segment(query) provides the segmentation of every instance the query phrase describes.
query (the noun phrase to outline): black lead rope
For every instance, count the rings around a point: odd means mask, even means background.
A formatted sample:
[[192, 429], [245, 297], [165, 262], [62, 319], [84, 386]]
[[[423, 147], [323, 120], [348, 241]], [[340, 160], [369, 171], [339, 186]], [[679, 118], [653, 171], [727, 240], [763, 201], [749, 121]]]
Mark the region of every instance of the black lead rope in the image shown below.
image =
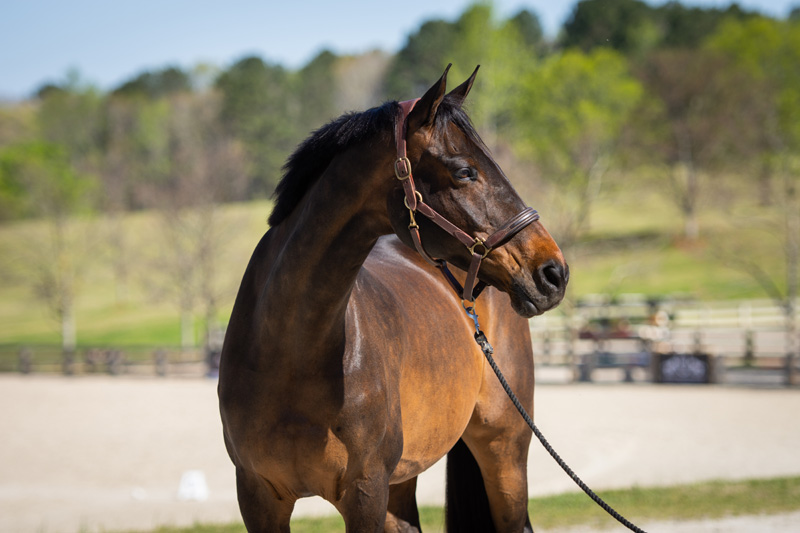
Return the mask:
[[502, 386], [518, 411], [543, 446], [555, 461], [576, 484], [596, 503], [611, 516], [627, 528], [637, 533], [647, 533], [632, 523], [614, 509], [581, 480], [552, 447], [530, 417], [509, 385], [493, 358], [493, 348], [480, 328], [477, 314], [472, 306], [467, 305], [467, 302], [461, 302], [467, 314], [474, 322], [476, 332], [474, 337]]

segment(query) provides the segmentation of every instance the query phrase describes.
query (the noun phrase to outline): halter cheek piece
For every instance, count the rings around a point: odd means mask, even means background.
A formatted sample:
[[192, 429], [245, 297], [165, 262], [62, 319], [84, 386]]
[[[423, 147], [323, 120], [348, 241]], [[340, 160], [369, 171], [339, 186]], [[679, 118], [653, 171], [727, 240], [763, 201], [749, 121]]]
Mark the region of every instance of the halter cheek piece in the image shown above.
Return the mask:
[[[397, 155], [394, 167], [396, 178], [402, 182], [405, 195], [404, 203], [410, 214], [409, 230], [415, 247], [421, 256], [440, 270], [464, 302], [473, 302], [486, 286], [485, 282], [478, 280], [478, 274], [482, 260], [495, 248], [503, 245], [525, 227], [539, 219], [537, 211], [529, 207], [510, 219], [486, 239], [471, 236], [457, 227], [424, 202], [421, 193], [416, 190], [406, 149], [407, 117], [419, 99], [400, 102], [401, 114], [397, 122], [395, 135]], [[416, 213], [420, 213], [461, 242], [468, 250], [472, 258], [463, 288], [442, 259], [434, 259], [424, 250], [416, 220]]]

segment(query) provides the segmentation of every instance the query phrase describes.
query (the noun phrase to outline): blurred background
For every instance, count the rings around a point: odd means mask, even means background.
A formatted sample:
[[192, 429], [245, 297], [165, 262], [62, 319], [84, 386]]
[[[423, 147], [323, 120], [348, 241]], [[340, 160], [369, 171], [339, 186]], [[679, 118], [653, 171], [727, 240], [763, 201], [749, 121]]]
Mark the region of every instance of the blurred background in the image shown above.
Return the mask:
[[[237, 518], [233, 473], [222, 446], [213, 378], [224, 332], [241, 276], [266, 224], [284, 160], [310, 132], [343, 113], [420, 96], [452, 62], [451, 87], [465, 79], [479, 63], [482, 68], [466, 105], [477, 129], [514, 185], [561, 245], [572, 270], [568, 296], [559, 308], [530, 322], [539, 382], [719, 383], [748, 386], [745, 394], [621, 385], [622, 389], [579, 385], [539, 389], [537, 408], [574, 448], [574, 455], [602, 450], [612, 454], [586, 459], [603, 486], [626, 486], [799, 473], [797, 423], [784, 415], [797, 409], [800, 240], [800, 2], [779, 0], [658, 2], [633, 0], [525, 1], [410, 0], [397, 7], [359, 0], [296, 2], [61, 2], [38, 0], [0, 7], [0, 373], [0, 418], [10, 429], [0, 445], [0, 530], [79, 531]], [[176, 516], [176, 489], [185, 474], [200, 486]], [[586, 426], [598, 437], [611, 425], [630, 440], [620, 448], [616, 435], [586, 448]], [[737, 430], [745, 419], [759, 443], [739, 443]], [[564, 485], [533, 480], [532, 491], [563, 492]], [[685, 435], [703, 434], [704, 447], [675, 437], [688, 419]], [[421, 491], [436, 503], [443, 493], [438, 483]], [[629, 460], [649, 456], [659, 475]], [[569, 403], [582, 398], [599, 413]], [[605, 415], [622, 410], [622, 416], [607, 424]], [[781, 396], [759, 394], [766, 385]]]
[[633, 321], [648, 322], [661, 307], [674, 319], [677, 303], [733, 301], [740, 319], [741, 301], [753, 299], [780, 329], [796, 323], [800, 214], [796, 189], [800, 171], [800, 7], [779, 1], [658, 3], [631, 0], [577, 2], [417, 2], [395, 12], [363, 2], [293, 6], [236, 2], [223, 6], [145, 2], [117, 7], [95, 2], [36, 2], [4, 7], [0, 129], [0, 360], [4, 370], [33, 365], [85, 363], [174, 362], [190, 352], [218, 344], [249, 254], [266, 227], [271, 195], [288, 154], [310, 132], [341, 113], [420, 95], [452, 61], [451, 80], [461, 82], [478, 63], [482, 70], [469, 100], [469, 114], [503, 168], [563, 248], [573, 270], [568, 301], [558, 313], [580, 330], [603, 316], [574, 320], [574, 309], [584, 304], [638, 303]]

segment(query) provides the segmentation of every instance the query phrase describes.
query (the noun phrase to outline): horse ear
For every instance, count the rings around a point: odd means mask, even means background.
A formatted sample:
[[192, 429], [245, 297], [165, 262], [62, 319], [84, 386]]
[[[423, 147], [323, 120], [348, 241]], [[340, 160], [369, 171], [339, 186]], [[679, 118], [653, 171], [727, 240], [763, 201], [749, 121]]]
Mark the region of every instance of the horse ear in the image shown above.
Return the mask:
[[407, 121], [409, 134], [425, 126], [432, 125], [439, 106], [443, 99], [445, 94], [447, 73], [453, 64], [448, 64], [442, 76], [418, 101], [409, 115]]
[[463, 83], [451, 91], [448, 95], [452, 97], [456, 100], [458, 106], [461, 107], [470, 91], [475, 80], [478, 71], [481, 65], [478, 65], [470, 77]]

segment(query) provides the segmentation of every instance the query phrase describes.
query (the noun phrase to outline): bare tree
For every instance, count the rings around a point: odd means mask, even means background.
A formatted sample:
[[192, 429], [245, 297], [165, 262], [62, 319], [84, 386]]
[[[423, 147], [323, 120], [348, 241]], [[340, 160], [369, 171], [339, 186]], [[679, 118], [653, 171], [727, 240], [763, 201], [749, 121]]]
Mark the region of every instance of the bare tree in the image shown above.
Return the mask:
[[720, 54], [702, 49], [692, 50], [663, 50], [655, 52], [639, 69], [638, 75], [650, 93], [655, 96], [655, 108], [648, 101], [648, 112], [638, 115], [637, 141], [645, 139], [651, 144], [644, 148], [652, 162], [665, 164], [666, 180], [674, 202], [684, 217], [684, 236], [690, 240], [696, 240], [700, 234], [698, 218], [700, 199], [705, 187], [705, 179], [712, 175], [721, 167], [733, 161], [735, 155], [745, 146], [752, 145], [746, 138], [752, 129], [747, 123], [749, 116], [739, 111], [753, 108], [752, 103], [757, 99], [750, 79], [744, 79], [744, 73], [730, 67], [730, 62]]
[[614, 161], [624, 125], [641, 96], [641, 84], [630, 75], [625, 59], [610, 50], [598, 50], [589, 54], [572, 50], [550, 58], [522, 79], [524, 90], [519, 94], [518, 112], [515, 118], [519, 153], [528, 155], [556, 194], [551, 194], [548, 216], [563, 249], [571, 247], [589, 230], [591, 209], [601, 191], [603, 182]]
[[17, 146], [3, 154], [3, 172], [8, 172], [25, 190], [25, 196], [30, 205], [28, 211], [41, 220], [43, 231], [34, 238], [27, 236], [17, 247], [17, 255], [22, 267], [22, 276], [31, 286], [35, 294], [48, 308], [59, 322], [63, 349], [66, 358], [70, 359], [75, 351], [77, 342], [77, 331], [75, 315], [75, 305], [79, 290], [82, 271], [87, 259], [87, 242], [86, 225], [74, 217], [85, 207], [88, 193], [94, 182], [87, 176], [77, 173], [70, 163], [68, 154], [64, 148], [50, 143], [36, 142]]
[[126, 99], [112, 97], [107, 104], [106, 148], [102, 175], [104, 195], [101, 207], [106, 216], [104, 237], [106, 242], [115, 283], [117, 304], [124, 304], [128, 298], [128, 290], [132, 276], [130, 239], [123, 221], [128, 208], [134, 207], [131, 196], [133, 185], [133, 178], [139, 166], [140, 155], [136, 149], [137, 132], [139, 120], [138, 106]]
[[[800, 168], [792, 168], [792, 159], [788, 158], [777, 172], [780, 179], [782, 190], [770, 216], [760, 220], [751, 217], [739, 223], [740, 231], [748, 231], [744, 224], [753, 227], [777, 240], [783, 265], [783, 272], [770, 271], [762, 259], [764, 251], [757, 251], [750, 248], [744, 248], [736, 242], [718, 244], [715, 251], [727, 264], [747, 274], [760, 285], [763, 289], [783, 311], [785, 322], [785, 343], [787, 380], [790, 385], [797, 383], [796, 362], [800, 354], [800, 333], [797, 328], [798, 318], [798, 302], [800, 283], [800, 197], [798, 191]], [[767, 242], [768, 238], [763, 238], [761, 242]]]
[[239, 143], [224, 134], [217, 122], [218, 100], [213, 93], [200, 94], [181, 94], [171, 98], [169, 122], [169, 172], [157, 183], [144, 186], [144, 192], [159, 209], [159, 232], [163, 245], [155, 261], [157, 275], [150, 282], [163, 296], [175, 302], [181, 314], [181, 343], [184, 349], [194, 345], [194, 315], [199, 310], [204, 320], [207, 338], [215, 326], [220, 297], [229, 288], [221, 286], [219, 263], [225, 252], [232, 228], [224, 223], [219, 210], [221, 203], [239, 198], [247, 186], [243, 151]]

